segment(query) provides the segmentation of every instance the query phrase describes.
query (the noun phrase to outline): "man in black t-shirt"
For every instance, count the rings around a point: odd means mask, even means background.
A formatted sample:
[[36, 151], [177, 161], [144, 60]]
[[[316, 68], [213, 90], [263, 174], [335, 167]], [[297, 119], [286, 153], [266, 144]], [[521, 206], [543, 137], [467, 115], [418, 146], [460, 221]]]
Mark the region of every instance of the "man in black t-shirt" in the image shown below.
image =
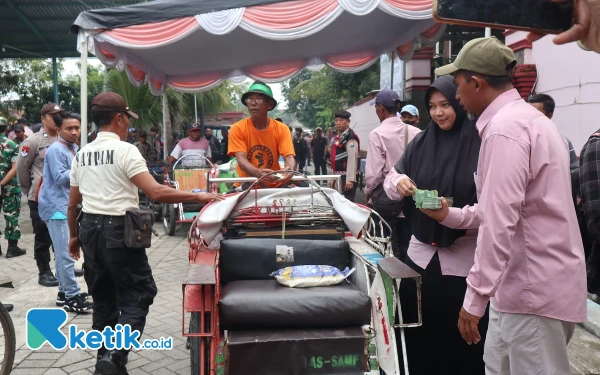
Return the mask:
[[293, 142], [295, 154], [296, 162], [298, 166], [298, 171], [304, 174], [304, 169], [306, 161], [308, 154], [308, 145], [302, 134], [303, 130], [302, 128], [295, 128], [295, 135], [293, 138]]
[[227, 127], [223, 127], [221, 131], [222, 137], [223, 137], [220, 143], [221, 159], [222, 163], [226, 163], [229, 162], [230, 158], [228, 155], [228, 133], [229, 129]]
[[221, 145], [219, 140], [214, 136], [211, 128], [206, 127], [205, 130], [205, 137], [206, 139], [209, 143], [211, 149], [212, 159], [215, 163], [221, 160]]
[[321, 127], [317, 127], [315, 131], [315, 136], [311, 142], [311, 151], [314, 162], [315, 170], [315, 175], [327, 175], [326, 152], [328, 145], [328, 140], [323, 136]]

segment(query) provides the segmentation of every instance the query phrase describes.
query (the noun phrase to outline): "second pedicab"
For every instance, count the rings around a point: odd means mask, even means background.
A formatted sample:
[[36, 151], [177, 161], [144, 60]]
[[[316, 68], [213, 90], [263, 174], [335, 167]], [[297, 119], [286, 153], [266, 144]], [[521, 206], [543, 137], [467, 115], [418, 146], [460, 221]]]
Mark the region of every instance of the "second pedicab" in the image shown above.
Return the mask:
[[[220, 165], [215, 164], [201, 154], [187, 154], [176, 160], [170, 172], [165, 173], [163, 184], [179, 190], [194, 192], [207, 192], [205, 191], [225, 193], [236, 188], [233, 184], [224, 182], [217, 184], [209, 184], [210, 180], [216, 178], [233, 178], [238, 177], [236, 169], [238, 164], [235, 159]], [[204, 205], [194, 202], [186, 203], [162, 204], [161, 213], [165, 232], [170, 236], [174, 235], [177, 229], [177, 225], [192, 223], [195, 218], [201, 210]]]
[[[208, 191], [209, 181], [211, 177], [216, 178], [219, 174], [218, 167], [201, 154], [187, 154], [176, 160], [170, 172], [165, 174], [165, 178], [163, 184], [178, 190], [200, 193]], [[162, 205], [162, 214], [165, 233], [171, 236], [175, 234], [178, 224], [191, 223], [202, 209], [203, 205], [195, 202], [188, 202], [184, 203], [166, 203]]]

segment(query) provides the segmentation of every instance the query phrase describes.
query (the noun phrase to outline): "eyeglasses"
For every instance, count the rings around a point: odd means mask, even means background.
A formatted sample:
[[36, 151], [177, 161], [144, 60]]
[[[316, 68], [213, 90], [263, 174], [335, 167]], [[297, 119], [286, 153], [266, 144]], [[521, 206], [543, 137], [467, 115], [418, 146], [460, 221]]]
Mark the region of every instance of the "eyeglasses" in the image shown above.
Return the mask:
[[248, 104], [251, 102], [254, 102], [260, 104], [264, 102], [265, 100], [265, 98], [261, 96], [258, 96], [254, 97], [248, 97], [245, 99], [245, 103]]

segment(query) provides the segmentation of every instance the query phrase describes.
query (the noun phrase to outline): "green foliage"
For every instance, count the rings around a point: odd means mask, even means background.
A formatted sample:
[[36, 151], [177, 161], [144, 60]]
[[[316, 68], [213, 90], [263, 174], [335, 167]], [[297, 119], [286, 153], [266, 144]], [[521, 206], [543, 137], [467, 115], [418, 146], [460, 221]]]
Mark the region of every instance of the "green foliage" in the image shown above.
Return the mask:
[[287, 110], [275, 109], [269, 113], [269, 117], [274, 118], [281, 118], [283, 121], [283, 123], [288, 125], [292, 123], [295, 119]]
[[310, 71], [305, 69], [299, 74], [288, 81], [282, 84], [282, 92], [288, 103], [287, 113], [295, 118], [305, 126], [310, 128], [331, 126], [333, 122], [333, 114], [335, 110], [345, 108], [358, 101], [368, 92], [379, 88], [380, 83], [379, 70], [379, 62], [364, 71], [352, 74], [345, 74], [337, 72], [327, 67], [317, 72]]
[[[2, 105], [5, 113], [10, 109], [24, 111], [23, 116], [33, 123], [39, 122], [41, 107], [50, 102], [54, 102], [54, 96], [52, 66], [51, 60], [29, 59], [15, 59], [0, 62], [0, 94], [9, 98]], [[61, 74], [64, 68], [61, 60], [58, 60], [57, 68], [58, 72], [58, 91], [60, 104], [64, 109], [80, 112], [80, 75], [71, 75], [63, 78]], [[90, 65], [88, 65], [88, 105], [94, 96], [101, 92], [103, 88], [104, 74], [103, 70]]]
[[241, 98], [244, 93], [249, 89], [250, 83], [246, 82], [241, 84], [233, 84], [227, 81], [228, 87], [229, 104], [225, 110], [233, 111], [245, 111], [246, 107], [241, 103]]
[[5, 61], [0, 61], [0, 95], [4, 96], [11, 92], [19, 83], [19, 76], [15, 69], [11, 65], [8, 60], [3, 60]]
[[[5, 98], [0, 104], [0, 113], [12, 121], [11, 110], [24, 111], [23, 116], [34, 123], [39, 121], [41, 106], [54, 101], [52, 62], [48, 59], [16, 59], [0, 61], [0, 98]], [[105, 75], [105, 69], [88, 64], [88, 107], [96, 95], [106, 90], [114, 91], [124, 97], [128, 104], [141, 118], [131, 125], [148, 130], [153, 126], [160, 126], [163, 120], [162, 105], [162, 97], [153, 95], [146, 84], [136, 88], [129, 80], [126, 73], [111, 68]], [[242, 94], [248, 88], [243, 85], [235, 85], [227, 81], [215, 88], [197, 95], [199, 117], [204, 110], [205, 116], [227, 110], [235, 110]], [[179, 129], [189, 121], [194, 121], [194, 95], [167, 90], [169, 108], [167, 116], [175, 129]], [[60, 104], [63, 108], [79, 112], [80, 108], [81, 79], [80, 74], [69, 75], [64, 78], [62, 73], [64, 69], [62, 61], [58, 59], [58, 87]], [[170, 133], [171, 124], [167, 124]]]
[[[63, 79], [59, 79], [59, 99], [63, 108], [75, 111], [79, 113], [81, 110], [81, 80], [80, 73], [76, 75], [70, 75]], [[87, 65], [87, 78], [88, 82], [87, 93], [87, 104], [90, 105], [95, 96], [104, 91], [104, 81], [105, 79], [104, 68]], [[80, 71], [80, 64], [77, 65]]]
[[[138, 114], [139, 118], [133, 125], [136, 127], [148, 130], [152, 127], [161, 124], [163, 119], [162, 106], [162, 97], [153, 95], [147, 85], [136, 87], [130, 82], [125, 71], [119, 71], [115, 69], [108, 70], [107, 81], [107, 89], [117, 93], [123, 97], [130, 108]], [[188, 110], [188, 104], [185, 100], [184, 94], [170, 90], [167, 93], [170, 113], [184, 112]]]
[[[108, 74], [108, 88], [112, 91], [116, 92], [123, 96], [128, 104], [140, 117], [135, 125], [144, 128], [149, 128], [162, 122], [162, 100], [161, 96], [154, 96], [146, 84], [138, 88], [131, 84], [125, 72], [120, 72], [112, 68]], [[231, 102], [230, 95], [233, 89], [233, 85], [227, 81], [215, 88], [206, 92], [196, 94], [198, 109], [198, 116], [204, 110], [205, 115], [216, 113], [227, 109]], [[186, 94], [168, 89], [167, 93], [170, 111], [174, 116], [181, 117], [182, 122], [193, 121], [195, 112], [194, 105], [194, 94]]]
[[[198, 115], [198, 122], [203, 114], [205, 117], [224, 111], [236, 109], [234, 104], [236, 100], [235, 94], [238, 89], [235, 85], [228, 81], [226, 81], [218, 86], [208, 91], [195, 94], [197, 103]], [[189, 111], [184, 113], [185, 118], [184, 122], [195, 122], [194, 95], [192, 94], [186, 94], [186, 101], [189, 105]]]

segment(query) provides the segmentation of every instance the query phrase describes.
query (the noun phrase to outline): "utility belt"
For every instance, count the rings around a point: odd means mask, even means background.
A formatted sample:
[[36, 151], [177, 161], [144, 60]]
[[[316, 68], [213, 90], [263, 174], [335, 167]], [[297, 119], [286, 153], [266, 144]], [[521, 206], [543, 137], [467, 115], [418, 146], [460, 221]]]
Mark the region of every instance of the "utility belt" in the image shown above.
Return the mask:
[[91, 214], [81, 211], [81, 216], [79, 221], [93, 222], [97, 224], [106, 224], [125, 225], [125, 216], [115, 216], [96, 214]]
[[96, 214], [91, 214], [83, 213], [81, 219], [87, 222], [94, 222], [99, 230], [105, 224], [123, 225], [124, 231], [124, 238], [125, 246], [129, 248], [147, 248], [151, 247], [151, 239], [153, 233], [157, 237], [158, 234], [152, 227], [155, 221], [154, 212], [149, 210], [141, 210], [140, 209], [127, 211], [125, 216], [115, 216]]

